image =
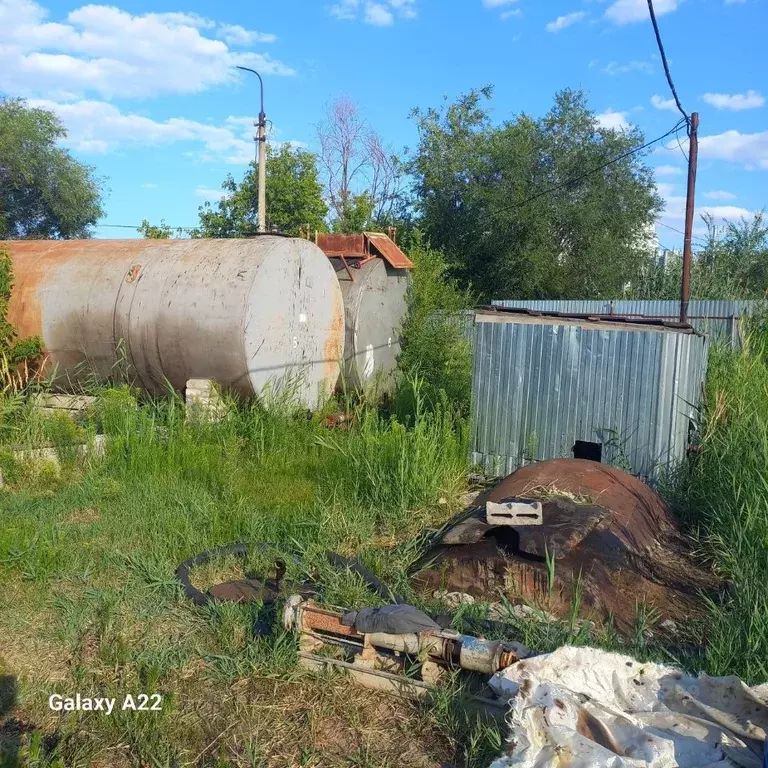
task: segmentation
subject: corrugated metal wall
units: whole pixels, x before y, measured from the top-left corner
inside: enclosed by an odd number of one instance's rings
[[[689,423],[701,396],[707,363],[707,339],[700,335],[662,330],[609,328],[566,321],[539,323],[534,319],[481,313],[476,314],[473,352],[472,459],[492,475],[505,475],[528,461],[571,456],[575,439],[603,443],[603,459],[649,480],[658,479],[660,472],[684,459],[688,440]]]
[[[673,300],[499,300],[491,302],[493,305],[508,308],[522,308],[540,311],[553,311],[565,313],[615,314],[630,317],[648,317],[674,319],[679,318],[680,302]],[[739,345],[739,318],[743,315],[749,315],[756,311],[764,303],[750,300],[691,300],[689,304],[689,322],[697,331],[708,334],[716,338],[729,339],[733,345]]]

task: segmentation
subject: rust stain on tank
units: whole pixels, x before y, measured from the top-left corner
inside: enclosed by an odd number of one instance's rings
[[[117,246],[114,241],[76,240],[55,241],[43,240],[0,241],[0,251],[5,251],[10,255],[13,268],[13,285],[8,310],[8,319],[17,331],[20,338],[32,336],[44,336],[41,298],[48,278],[52,278],[57,268],[65,264],[75,255],[96,261],[114,253],[124,254],[132,251],[137,253],[146,249],[146,241],[138,239],[134,241],[120,241]]]
[[[345,328],[344,311],[342,298],[340,290],[334,292],[333,318],[324,347],[324,354],[325,366],[324,371],[326,379],[334,380],[339,372],[340,361],[343,355]]]
[[[138,276],[141,269],[141,264],[136,264],[131,267],[128,272],[125,278],[125,282],[129,284],[134,282]]]

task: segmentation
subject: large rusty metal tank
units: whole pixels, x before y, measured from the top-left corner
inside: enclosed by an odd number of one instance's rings
[[[301,403],[315,409],[333,391],[339,375],[344,345],[344,317],[341,291],[332,267],[319,247],[303,239],[263,236],[246,239],[26,241],[0,242],[0,247],[12,256],[14,284],[8,315],[21,336],[40,335],[51,366],[57,366],[57,384],[62,388],[90,377],[108,378],[124,359],[138,386],[157,394],[167,390],[168,383],[181,392],[191,378],[211,378],[229,390],[248,397],[262,392],[267,385],[292,384]]]
[[[359,389],[375,386],[379,392],[390,392],[394,386],[394,375],[400,350],[400,329],[406,312],[406,294],[408,282],[408,271],[414,265],[386,234],[365,232],[351,235],[324,234],[318,235],[317,242],[334,265],[344,299],[345,323],[344,376],[346,386]]]

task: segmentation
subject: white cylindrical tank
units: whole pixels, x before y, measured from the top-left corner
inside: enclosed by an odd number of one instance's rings
[[[243,396],[258,395],[268,386],[293,386],[299,401],[311,409],[320,405],[336,386],[344,347],[344,319],[341,289],[327,258],[317,246],[303,239],[263,235],[247,239],[20,241],[0,243],[0,248],[12,256],[14,283],[8,318],[22,336],[40,335],[50,364],[58,367],[56,380],[60,387],[92,377],[107,378],[124,360],[137,385],[153,393],[162,393],[169,385],[182,392],[189,378],[208,378]]]
[[[406,309],[406,293],[408,282],[408,270],[392,268],[383,258],[376,258],[366,261],[357,269],[352,261],[346,269],[341,259],[331,258],[341,287],[344,299],[345,325],[344,376],[348,387],[363,389],[375,384],[381,392],[392,391],[394,384],[394,376],[400,348],[400,332]]]

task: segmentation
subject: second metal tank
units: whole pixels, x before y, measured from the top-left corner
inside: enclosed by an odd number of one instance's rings
[[[315,233],[315,241],[332,262],[341,286],[344,299],[346,333],[344,357],[344,385],[349,388],[366,389],[374,387],[381,393],[392,391],[395,383],[395,373],[400,347],[401,326],[406,313],[406,295],[409,271],[415,266],[394,241],[395,231],[391,230],[390,235],[373,232],[347,234],[327,233]]]
[[[332,259],[344,299],[345,327],[344,376],[347,385],[352,388],[364,389],[369,386],[375,386],[380,391],[390,391],[394,385],[394,375],[400,350],[400,328],[406,309],[406,294],[408,275],[406,271],[392,268],[381,257],[364,262],[358,269],[353,266],[346,270],[340,259]]]
[[[331,394],[338,378],[344,345],[344,319],[341,289],[327,258],[317,246],[303,239],[263,236],[248,239],[194,240],[145,240],[27,241],[0,242],[0,249],[10,253],[15,274],[8,318],[22,336],[41,336],[49,362],[57,367],[59,387],[91,377],[107,378],[124,360],[138,385],[153,393],[163,392],[169,384],[180,392],[191,378],[212,378],[225,388],[246,396],[259,394],[268,386],[292,385],[299,401],[315,409]]]

